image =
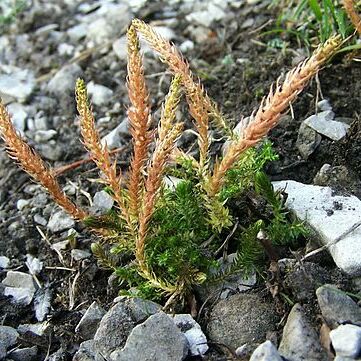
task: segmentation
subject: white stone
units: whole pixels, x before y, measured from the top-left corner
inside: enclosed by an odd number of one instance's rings
[[[37,258],[31,255],[32,254],[27,254],[26,257],[27,257],[26,264],[31,274],[36,275],[40,273],[43,268],[43,262],[42,262]]]
[[[52,215],[49,221],[47,226],[50,231],[55,232],[53,233],[58,232],[66,230],[73,227],[75,223],[74,219],[72,218],[63,211],[58,211]]]
[[[92,103],[98,106],[100,106],[106,104],[110,99],[113,95],[113,91],[110,89],[102,85],[96,84],[92,81],[87,85],[87,89],[89,94],[91,98]]]
[[[4,256],[0,256],[0,268],[4,269],[8,268],[10,261],[10,259],[8,257]]]
[[[23,199],[19,199],[16,204],[17,209],[20,211],[24,210],[30,203],[30,201],[28,200]]]
[[[58,47],[58,52],[60,56],[72,56],[74,53],[74,49],[75,49],[73,45],[68,44],[64,43],[60,43]]]
[[[13,302],[24,305],[29,305],[32,301],[35,292],[29,289],[30,288],[17,287],[19,288],[11,287],[5,287],[4,291],[4,295],[7,296],[11,296]]]
[[[113,42],[112,46],[113,50],[116,55],[120,60],[124,60],[127,59],[127,37],[125,36],[123,36]]]
[[[342,139],[346,134],[350,126],[348,124],[341,122],[332,120],[334,116],[334,112],[327,110],[311,116],[304,121],[305,124],[319,133],[335,141]]]
[[[361,352],[361,328],[355,325],[347,324],[345,325],[340,325],[334,330],[330,331],[330,337],[332,344],[337,356],[343,356],[348,357],[355,358],[359,356]]]
[[[50,130],[39,130],[35,132],[35,134],[34,139],[36,143],[42,143],[47,142],[47,141],[52,139],[57,133],[57,131],[53,129],[48,129]]]
[[[17,288],[28,288],[34,291],[35,291],[35,287],[32,276],[26,273],[21,272],[17,271],[8,271],[6,276],[2,283],[6,286]]]
[[[225,13],[222,8],[212,3],[208,3],[208,5],[206,9],[198,11],[195,11],[191,13],[186,16],[186,20],[191,23],[193,23],[204,26],[208,28],[214,20],[215,21],[219,20],[223,18],[224,18],[226,14]]]
[[[103,191],[99,191],[94,195],[93,202],[91,209],[91,212],[95,214],[96,215],[106,214],[113,206],[114,202],[114,200],[107,192]]]
[[[101,140],[102,145],[107,144],[109,150],[115,149],[121,146],[123,143],[124,138],[123,137],[124,134],[129,134],[128,128],[129,124],[129,122],[127,118],[125,118],[121,123]]]
[[[47,329],[49,325],[50,324],[46,321],[43,322],[34,324],[20,324],[17,329],[20,333],[25,333],[29,331],[34,333],[37,335],[42,336]]]
[[[194,42],[190,40],[185,40],[184,42],[180,44],[179,49],[180,49],[182,53],[183,51],[184,53],[186,52],[194,49]]]
[[[75,64],[66,65],[57,72],[50,80],[47,86],[49,92],[60,96],[74,91],[76,79],[80,76],[82,70],[79,65]]]
[[[303,221],[318,234],[322,243],[328,246],[329,251],[338,267],[351,276],[356,276],[361,275],[361,249],[360,245],[361,233],[361,225],[352,230],[361,220],[361,202],[356,196],[344,196],[335,194],[330,187],[326,187],[307,185],[294,181],[282,181],[273,183],[276,190],[285,189],[288,195],[286,203],[286,207],[293,211],[298,218]]]
[[[78,249],[74,249],[71,251],[71,255],[72,257],[75,261],[79,261],[83,259],[88,258],[91,256],[91,253],[87,251]]]
[[[253,353],[250,359],[250,361],[282,361],[282,359],[278,352],[276,348],[271,341],[267,340],[256,348]]]
[[[21,69],[13,66],[0,66],[0,71],[2,71],[6,74],[0,74],[0,95],[3,99],[5,103],[7,103],[15,99],[21,101],[25,101],[30,95],[33,91],[36,85],[35,80],[34,74],[29,70],[25,69]]]
[[[178,328],[180,328],[183,333],[187,339],[189,346],[189,350],[192,356],[202,356],[208,351],[207,339],[200,326],[192,317],[191,315],[187,314],[177,314],[173,316],[173,319]]]
[[[81,23],[72,27],[67,30],[67,34],[71,40],[72,41],[75,43],[76,43],[81,39],[85,37],[87,33],[87,28],[88,28],[86,24]]]
[[[11,118],[12,122],[17,130],[24,131],[25,129],[26,119],[28,116],[27,107],[23,106],[22,104],[16,103],[12,103],[7,106],[8,111],[11,116]]]

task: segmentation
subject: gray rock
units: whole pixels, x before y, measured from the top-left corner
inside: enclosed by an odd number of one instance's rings
[[[34,324],[20,324],[17,329],[19,333],[21,333],[23,334],[27,332],[31,332],[36,334],[37,335],[41,336],[45,333],[49,326],[49,324],[47,321],[43,321],[45,322],[42,322]]]
[[[74,91],[76,80],[81,74],[82,70],[78,64],[72,63],[74,64],[67,65],[62,68],[52,77],[47,86],[48,91],[53,94],[60,96],[68,95]]]
[[[12,122],[17,130],[21,131],[25,131],[26,120],[28,116],[28,114],[27,107],[21,104],[17,103],[12,103],[7,106],[8,111],[11,116]]]
[[[64,348],[60,348],[59,350],[52,354],[48,357],[47,361],[61,361],[65,360],[67,356],[67,352],[62,349]]]
[[[42,288],[37,291],[35,295],[34,304],[35,315],[37,320],[40,321],[44,321],[50,310],[51,306],[51,293],[49,289],[50,288]]]
[[[185,40],[184,42],[179,45],[179,48],[182,53],[185,53],[194,49],[194,42],[190,40]]]
[[[72,249],[71,254],[72,258],[76,261],[79,261],[90,257],[91,255],[91,253],[85,250],[76,249]]]
[[[51,216],[47,226],[50,231],[54,233],[63,231],[68,229],[74,227],[75,223],[74,219],[69,216],[62,210],[55,213]]]
[[[353,323],[361,325],[361,309],[350,297],[333,285],[324,285],[319,287],[316,292],[318,303],[320,307],[323,317],[330,327],[334,328],[343,323],[347,321]]]
[[[102,138],[101,143],[104,144],[102,145],[107,144],[109,150],[115,149],[122,146],[124,143],[124,135],[128,135],[129,133],[129,122],[127,118],[125,118],[119,125],[108,134],[106,136]]]
[[[316,185],[325,186],[329,186],[344,187],[348,189],[352,188],[352,187],[356,188],[360,184],[360,180],[358,176],[354,172],[350,171],[347,167],[343,165],[337,166],[332,166],[326,163],[321,168],[314,178],[313,183]]]
[[[353,325],[347,324],[345,325],[341,325],[336,328],[330,332],[330,337],[332,345],[335,351],[337,356],[340,356],[353,358],[357,358],[361,356],[361,327]]]
[[[192,356],[202,356],[208,351],[207,339],[200,326],[192,317],[191,315],[187,314],[177,314],[173,316],[173,320],[179,329],[180,329],[187,339],[189,347],[189,351]]]
[[[30,202],[30,200],[20,199],[19,199],[16,204],[17,209],[20,211],[24,210],[25,208],[29,206]]]
[[[19,304],[25,305],[29,305],[31,302],[33,298],[35,292],[31,290],[28,288],[23,288],[5,287],[4,291],[4,295],[12,297],[12,301]]]
[[[37,346],[34,346],[30,347],[17,349],[11,352],[9,356],[13,361],[30,361],[35,360],[36,356],[37,356],[38,350]]]
[[[50,130],[39,130],[35,132],[34,139],[36,143],[44,143],[54,138],[54,137],[57,133],[57,131],[53,129],[48,129]]]
[[[110,361],[179,361],[184,360],[188,352],[188,343],[186,338],[167,314],[160,312],[151,316],[143,323],[135,327],[131,332],[127,340],[125,347],[121,350],[115,350],[110,356]]]
[[[62,43],[58,45],[58,52],[60,56],[67,56],[69,57],[73,55],[74,53],[74,46],[66,43]]]
[[[8,268],[10,261],[10,259],[8,257],[4,256],[0,256],[0,267],[1,269],[5,269]]]
[[[40,144],[39,149],[40,152],[43,157],[44,158],[48,160],[55,161],[60,160],[63,154],[64,149],[60,144],[56,144],[54,140],[51,140],[44,144]]]
[[[256,348],[252,354],[250,361],[282,361],[282,359],[278,352],[276,348],[271,341],[267,340]]]
[[[226,16],[226,14],[222,8],[216,4],[212,2],[211,2],[206,1],[204,4],[204,8],[198,11],[195,11],[186,16],[186,19],[189,23],[194,24],[194,23],[203,26],[207,28],[211,25],[213,21],[217,21],[220,20]]]
[[[92,81],[88,83],[87,88],[89,94],[91,98],[92,103],[98,106],[101,106],[108,103],[113,95],[113,91],[110,89],[102,85],[96,84]]]
[[[0,70],[2,70],[5,74],[0,74],[0,97],[2,97],[5,103],[15,100],[23,102],[31,95],[34,89],[36,84],[34,75],[32,71],[11,66],[0,66]]]
[[[355,359],[353,358],[341,356],[337,356],[336,354],[336,357],[332,360],[335,361],[355,361]]]
[[[127,52],[127,37],[125,36],[123,36],[113,42],[112,47],[115,54],[120,60],[126,60],[127,58],[128,53]]]
[[[114,201],[114,200],[107,192],[103,191],[99,191],[94,195],[93,202],[90,212],[95,215],[103,215],[109,212],[109,210],[113,207]]]
[[[16,343],[19,336],[18,332],[13,328],[8,326],[0,326],[0,360],[2,360],[6,355],[6,350],[12,346]]]
[[[296,144],[296,146],[300,153],[302,157],[302,158],[307,159],[316,150],[320,143],[322,139],[322,138],[316,131],[312,129],[303,122],[302,122],[299,129]]]
[[[115,38],[125,32],[126,28],[130,24],[132,17],[129,7],[124,3],[115,4],[104,2],[99,9],[83,18],[84,21],[88,23],[87,35],[86,36],[91,43],[95,45],[101,45]]]
[[[292,290],[292,292],[297,302],[306,301],[313,298],[316,290],[320,284],[324,284],[331,281],[329,272],[318,265],[314,263],[309,262],[305,262],[300,265],[296,264],[290,271],[286,272],[286,274],[284,282],[286,287]]]
[[[6,276],[2,283],[6,286],[17,288],[28,288],[34,291],[36,290],[35,284],[34,284],[32,276],[26,273],[21,272],[17,271],[8,271]]]
[[[77,44],[81,39],[86,37],[88,27],[87,24],[81,23],[69,28],[66,32],[67,34],[71,40],[73,42]]]
[[[319,341],[317,332],[313,328],[307,318],[301,305],[299,304],[295,304],[290,313],[283,331],[283,336],[279,348],[279,353],[289,361],[297,361],[301,360],[314,361],[327,361],[328,357],[326,352],[321,346]]]
[[[101,321],[94,337],[96,351],[101,354],[106,358],[115,350],[123,347],[131,331],[137,323],[144,321],[148,316],[159,311],[161,307],[153,302],[135,298],[131,298],[131,299],[124,297],[109,310],[104,316]]]
[[[352,276],[356,276],[361,275],[361,249],[360,245],[361,227],[354,229],[355,225],[361,222],[361,202],[356,196],[348,196],[338,195],[330,188],[303,184],[295,181],[282,181],[273,183],[276,190],[285,189],[288,194],[286,205],[299,219],[303,221],[317,233],[322,243],[326,245],[336,264],[340,268],[346,273]]]
[[[332,109],[332,107],[328,99],[324,99],[322,100],[317,103],[317,108],[321,111],[331,111]]]
[[[277,319],[276,313],[271,304],[265,303],[259,296],[252,294],[236,294],[225,300],[222,300],[215,305],[210,315],[207,328],[209,338],[214,342],[218,342],[229,346],[235,349],[243,344],[247,344],[255,346],[265,339],[267,331],[272,331],[275,327],[275,323]]]
[[[106,361],[102,356],[95,351],[94,342],[93,340],[89,340],[81,343],[79,349],[74,356],[72,360],[73,361]]]
[[[332,120],[334,117],[334,113],[329,110],[327,111],[321,112],[316,115],[313,115],[305,120],[304,119],[304,123],[313,129],[317,132],[333,140],[337,141],[343,138],[346,134],[350,126],[344,123]]]
[[[98,305],[95,300],[89,307],[79,322],[74,331],[80,335],[83,340],[88,340],[93,338],[96,332],[98,326],[106,311]]]

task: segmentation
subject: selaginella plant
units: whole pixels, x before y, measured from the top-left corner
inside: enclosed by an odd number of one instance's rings
[[[260,230],[266,233],[271,242],[289,242],[304,230],[300,224],[288,222],[280,195],[273,192],[272,186],[262,170],[265,162],[275,158],[267,142],[259,152],[253,149],[278,122],[291,103],[340,45],[340,37],[331,38],[315,50],[312,56],[287,73],[283,81],[279,79],[248,122],[244,122],[240,133],[233,132],[219,110],[190,71],[189,65],[174,46],[157,34],[152,27],[139,20],[133,20],[128,30],[128,71],[127,84],[131,106],[127,110],[133,142],[133,153],[128,174],[119,170],[106,145],[101,143],[84,81],[79,79],[76,84],[76,98],[82,142],[100,171],[107,190],[115,202],[115,206],[108,214],[98,217],[92,216],[71,201],[61,189],[53,172],[16,131],[4,104],[0,104],[0,132],[9,155],[28,173],[47,190],[56,203],[77,220],[83,222],[99,234],[99,242],[92,243],[92,249],[100,264],[113,270],[124,282],[126,292],[152,298],[164,294],[173,298],[186,295],[197,284],[220,277],[241,269],[246,272],[255,267],[255,261],[264,254],[262,244],[255,239]],[[165,98],[157,130],[152,129],[152,117],[149,96],[145,80],[138,34],[142,36],[174,75],[168,94]],[[237,219],[229,204],[247,190],[251,189],[255,195],[266,201],[271,217],[252,217],[248,223]],[[197,133],[199,156],[194,157],[178,148],[176,144],[183,131],[184,124],[176,120],[176,111],[183,92]],[[231,233],[235,241],[237,255],[229,268],[217,273],[217,259],[224,250],[226,235]],[[228,139],[229,145],[222,158],[211,159],[210,152],[211,139],[209,135],[211,124]],[[164,185],[167,176],[178,177],[172,187]]]

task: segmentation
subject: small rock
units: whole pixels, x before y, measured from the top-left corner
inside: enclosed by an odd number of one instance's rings
[[[35,134],[34,139],[36,143],[44,143],[54,138],[54,137],[57,133],[57,131],[53,129],[48,129],[50,130],[39,130],[35,132]]]
[[[41,336],[45,333],[49,326],[49,323],[47,321],[43,322],[34,324],[20,324],[17,329],[19,333],[24,334],[27,332],[31,332],[36,334],[37,335]]]
[[[316,150],[320,143],[322,139],[322,138],[316,131],[312,129],[303,122],[302,122],[299,129],[296,143],[296,147],[297,147],[302,157],[302,158],[307,159]]]
[[[109,102],[111,98],[113,95],[113,91],[110,89],[102,85],[96,84],[92,81],[87,85],[87,89],[91,98],[92,103],[98,106],[101,106]]]
[[[317,108],[321,111],[332,111],[332,107],[328,99],[323,99],[323,100],[318,102],[317,104]]]
[[[279,348],[279,353],[289,361],[297,361],[301,360],[316,361],[327,361],[328,358],[326,353],[320,344],[317,333],[310,324],[300,304],[295,304],[290,313],[283,331],[283,336]]]
[[[192,12],[192,13],[187,15],[186,18],[187,21],[192,24],[196,24],[209,28],[213,21],[217,21],[220,20],[226,16],[226,14],[222,8],[213,3],[211,3],[205,2],[205,6],[204,10],[196,11]]]
[[[9,287],[5,287],[4,291],[4,295],[7,296],[11,296],[13,302],[24,305],[29,305],[32,301],[35,292],[31,290],[28,288],[24,288],[18,287],[20,288]]]
[[[186,338],[167,314],[160,312],[151,316],[143,323],[135,327],[131,332],[127,340],[124,348],[120,350],[115,350],[110,356],[110,361],[129,361],[133,360],[142,361],[180,361],[184,360],[188,352],[188,343]]]
[[[349,322],[361,325],[361,309],[350,297],[336,287],[337,286],[330,285],[324,285],[319,287],[316,292],[318,303],[320,307],[323,317],[330,327],[336,327],[341,324],[345,322]]]
[[[95,300],[89,307],[79,322],[75,329],[75,331],[81,336],[83,340],[88,340],[93,338],[97,330],[99,324],[101,320],[106,313],[106,311],[98,305]]]
[[[4,71],[5,74],[0,75],[0,95],[4,102],[7,103],[11,101],[16,100],[23,102],[30,96],[34,89],[36,84],[34,75],[31,71],[26,69],[22,69],[12,66],[0,66],[0,70]]]
[[[51,294],[49,288],[41,288],[36,292],[34,302],[34,307],[36,319],[39,321],[44,321],[50,310],[51,304],[50,305],[51,298]]]
[[[159,311],[161,307],[153,302],[135,298],[122,298],[120,302],[116,303],[104,316],[101,321],[94,337],[96,351],[103,355],[106,358],[115,350],[123,347],[131,331],[136,324],[145,320],[150,315]],[[110,329],[112,333],[108,333]]]
[[[276,313],[271,304],[266,303],[258,296],[254,294],[235,294],[224,300],[219,301],[214,307],[210,315],[207,328],[209,338],[214,342],[219,342],[235,349],[241,345],[246,344],[255,346],[265,339],[267,331],[272,331],[275,327],[275,323],[277,319]]]
[[[108,213],[111,208],[113,207],[114,201],[112,197],[105,191],[99,191],[94,195],[93,202],[91,209],[91,214],[99,216]]]
[[[17,130],[23,131],[25,130],[26,120],[28,118],[28,114],[27,107],[21,104],[17,103],[12,103],[7,106],[8,111],[11,116],[11,119],[13,124]]]
[[[56,251],[59,252],[63,250],[66,250],[69,245],[69,243],[70,243],[68,239],[66,240],[54,243],[51,247]]]
[[[128,55],[127,48],[127,37],[125,36],[123,36],[113,42],[112,46],[113,50],[117,57],[121,60],[126,60]]]
[[[64,43],[62,43],[58,45],[58,52],[60,56],[69,56],[69,57],[73,55],[74,53],[74,49],[75,49],[73,45],[68,44]]]
[[[32,275],[36,275],[40,273],[43,268],[43,262],[42,262],[37,258],[36,258],[30,254],[27,254],[26,257],[27,257],[26,264],[29,270],[29,271]]]
[[[17,209],[20,211],[24,210],[30,203],[30,200],[20,199],[19,199],[16,204]]]
[[[346,134],[350,126],[344,123],[332,120],[334,117],[334,113],[329,110],[327,111],[321,112],[316,115],[313,115],[305,120],[304,119],[304,123],[313,129],[317,132],[335,141],[342,139]]]
[[[326,163],[321,168],[314,178],[313,182],[315,185],[335,187],[344,187],[348,189],[355,188],[360,184],[360,180],[356,174],[348,169],[345,165],[336,166],[332,166]]]
[[[124,143],[124,135],[128,135],[129,133],[129,122],[127,118],[120,123],[120,124],[101,140],[102,145],[107,144],[108,149],[110,150],[115,149],[122,146]]]
[[[91,255],[91,253],[87,251],[78,249],[72,249],[71,254],[72,258],[76,261],[79,261],[90,257]]]
[[[63,231],[68,229],[74,227],[75,223],[74,219],[69,216],[63,211],[62,210],[53,214],[50,219],[47,226],[50,231],[54,233]]]
[[[79,24],[74,26],[70,28],[66,31],[71,41],[77,44],[81,39],[86,37],[88,28],[86,24],[81,23]]]
[[[1,269],[5,269],[8,268],[10,261],[10,259],[8,257],[4,256],[0,256],[0,267]]]
[[[194,49],[194,42],[190,40],[185,40],[184,42],[180,44],[179,48],[182,53],[185,53],[189,51]]]
[[[81,74],[82,70],[78,64],[72,63],[74,64],[67,65],[60,69],[53,77],[49,82],[47,86],[49,92],[54,94],[58,96],[68,95],[74,91],[76,80]]]
[[[5,286],[17,288],[28,288],[34,291],[36,290],[35,284],[34,284],[32,276],[26,273],[21,272],[17,271],[8,271],[6,276],[4,280],[2,282]]]
[[[75,354],[72,360],[73,361],[105,361],[105,359],[100,355],[96,353],[93,340],[89,340],[81,343],[78,350]]]
[[[191,315],[187,314],[177,314],[173,316],[173,320],[177,326],[182,332],[188,340],[189,349],[192,356],[202,356],[208,351],[207,339],[202,330],[199,324],[193,319]]]
[[[250,361],[282,361],[282,357],[279,354],[276,348],[271,341],[267,340],[256,348],[253,353],[250,359]]]
[[[9,356],[13,361],[31,361],[35,360],[38,352],[38,350],[37,346],[34,346],[30,347],[17,349],[11,352]]]
[[[0,360],[2,360],[6,357],[6,353],[7,349],[14,345],[16,343],[19,336],[18,332],[13,328],[8,326],[0,326]]]
[[[48,119],[46,117],[42,116],[36,116],[34,120],[34,124],[35,130],[48,130]]]
[[[351,276],[356,276],[361,275],[361,249],[360,245],[361,227],[352,230],[356,224],[361,221],[361,200],[354,196],[348,196],[338,195],[330,188],[303,184],[295,181],[282,181],[273,183],[275,190],[286,189],[288,196],[286,203],[286,207],[293,211],[297,218],[305,222],[306,226],[311,227],[319,236],[322,243],[329,246],[328,249],[338,267]]]
[[[361,327],[353,325],[347,324],[345,325],[340,325],[334,330],[330,331],[330,337],[332,345],[335,351],[337,356],[342,356],[346,357],[357,358],[361,356]]]
[[[56,144],[54,140],[51,140],[46,143],[39,146],[39,150],[44,159],[55,161],[60,160],[63,154],[64,149],[60,144]]]

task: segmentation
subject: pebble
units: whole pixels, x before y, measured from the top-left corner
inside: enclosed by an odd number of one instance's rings
[[[116,56],[121,60],[126,60],[128,55],[127,50],[127,38],[126,36],[122,36],[113,42],[112,47],[113,50]]]
[[[47,330],[49,326],[49,323],[46,321],[43,322],[34,324],[20,324],[17,329],[19,333],[24,334],[27,332],[31,332],[37,335],[42,336]]]
[[[192,356],[202,356],[208,351],[207,339],[200,326],[192,317],[191,315],[187,314],[177,314],[173,316],[173,320],[177,326],[182,332],[185,336],[187,338],[189,347],[189,351]]]
[[[333,328],[345,322],[349,322],[361,325],[361,310],[359,306],[346,294],[333,285],[327,284],[318,288],[316,292],[317,299],[322,313],[323,317],[329,326]]]
[[[0,256],[0,267],[1,269],[5,269],[8,268],[8,267],[10,263],[10,259],[8,257],[4,256]]]
[[[318,339],[318,334],[312,327],[306,316],[302,307],[300,304],[295,304],[292,309],[287,319],[286,325],[283,330],[283,334],[279,349],[279,353],[289,361],[309,360],[320,361],[327,361],[328,359],[326,352],[322,348]]]
[[[78,44],[78,43],[81,39],[86,37],[88,28],[86,24],[82,23],[80,23],[68,29],[67,30],[66,32],[72,42]]]
[[[195,11],[187,15],[186,18],[187,21],[192,24],[196,24],[209,28],[213,21],[218,21],[225,17],[227,15],[226,14],[223,9],[212,2],[205,2],[204,5],[204,9],[199,11]]]
[[[332,345],[335,351],[337,356],[349,357],[355,359],[361,356],[361,327],[349,324],[341,325],[336,328],[330,332],[330,337]]]
[[[75,223],[74,219],[69,216],[68,214],[61,210],[62,211],[58,211],[51,216],[47,226],[50,231],[54,233],[63,231],[68,229],[74,227]]]
[[[28,116],[28,114],[27,107],[19,103],[12,103],[7,106],[7,108],[9,113],[11,117],[12,122],[16,129],[20,131],[24,131],[25,130],[26,120]]]
[[[7,349],[14,345],[16,343],[19,336],[18,332],[13,328],[8,326],[0,326],[0,360],[2,360],[6,357],[6,353]]]
[[[327,110],[311,116],[302,122],[317,132],[335,141],[342,139],[346,135],[348,130],[350,126],[347,124],[337,121],[331,120],[334,118],[334,114],[331,110]]]
[[[190,40],[186,40],[180,44],[179,48],[182,53],[185,53],[189,51],[194,49],[194,42]]]
[[[33,72],[27,69],[22,69],[12,66],[0,65],[0,71],[2,71],[6,74],[0,74],[0,95],[5,103],[15,100],[23,102],[31,95],[34,89],[36,84],[34,74]]]
[[[81,74],[82,70],[80,66],[74,63],[69,65],[66,65],[62,68],[52,77],[47,86],[48,91],[53,94],[59,96],[64,96],[64,94],[68,95],[74,92],[76,80]]]
[[[275,190],[285,189],[288,194],[286,205],[296,216],[319,235],[320,241],[325,245],[329,245],[328,249],[338,267],[350,276],[356,276],[361,275],[361,249],[360,245],[361,227],[352,230],[358,222],[361,222],[361,201],[356,197],[351,195],[345,196],[336,194],[331,188],[304,184],[290,180],[288,181],[273,182]]]
[[[321,111],[331,111],[332,109],[332,107],[328,99],[324,99],[322,100],[317,103],[317,108]]]
[[[71,257],[76,261],[79,261],[90,257],[91,255],[91,253],[87,251],[78,249],[72,249],[71,253]]]
[[[308,159],[309,156],[314,153],[314,152],[317,148],[321,142],[322,138],[320,134],[319,134],[314,130],[309,127],[306,123],[302,122],[299,129],[298,134],[298,136],[296,142],[296,146],[300,153],[303,159]]]
[[[113,198],[105,191],[99,191],[94,195],[93,202],[90,212],[94,215],[103,215],[109,212],[113,206],[114,202]]]
[[[16,204],[17,209],[20,211],[21,211],[28,207],[30,203],[30,200],[20,199],[19,199]]]
[[[50,130],[38,130],[35,132],[34,139],[36,143],[44,143],[52,139],[57,135],[57,131],[53,129],[48,129]]]
[[[98,106],[101,106],[106,104],[110,101],[112,96],[113,96],[113,91],[110,89],[102,85],[96,84],[92,81],[88,83],[87,88],[89,94],[91,98],[92,103]]]
[[[28,305],[31,303],[35,293],[36,288],[35,287],[32,276],[26,273],[15,271],[8,271],[6,278],[1,283],[6,286],[4,290],[4,296],[11,296],[13,302],[24,305]]]
[[[256,348],[252,354],[250,361],[281,361],[283,360],[276,348],[271,341],[267,340]]]
[[[137,323],[142,322],[151,315],[159,311],[161,307],[153,302],[136,298],[128,299],[130,298],[123,297],[104,315],[94,336],[95,346],[96,351],[101,354],[108,359],[110,355],[114,350],[123,348],[129,335],[133,328]]]
[[[129,133],[129,123],[128,118],[125,118],[121,123],[101,140],[102,145],[107,144],[109,150],[112,150],[120,147],[125,144],[124,143],[124,135],[128,135]]]
[[[104,361],[104,358],[103,358],[96,352],[93,340],[88,340],[81,343],[78,350],[75,354],[72,360],[73,361]]]
[[[132,360],[143,361],[180,361],[184,360],[188,353],[188,344],[187,339],[174,323],[168,315],[162,312],[160,312],[151,316],[143,323],[133,328],[129,336],[123,349],[112,352],[110,356],[110,361],[128,361]]]
[[[60,56],[66,56],[71,57],[74,53],[75,47],[72,45],[66,43],[62,43],[58,45],[58,49],[57,49]]]
[[[211,312],[207,327],[208,336],[214,342],[219,342],[235,349],[240,346],[246,343],[251,346],[255,346],[264,340],[267,332],[274,330],[277,319],[276,313],[271,304],[265,303],[258,295],[252,294],[235,294],[224,300],[219,301],[213,308]]]
[[[83,340],[88,340],[93,339],[99,324],[101,320],[106,313],[106,311],[102,307],[101,308],[95,300],[89,307],[86,311],[81,319],[75,328],[75,332],[78,333]]]

